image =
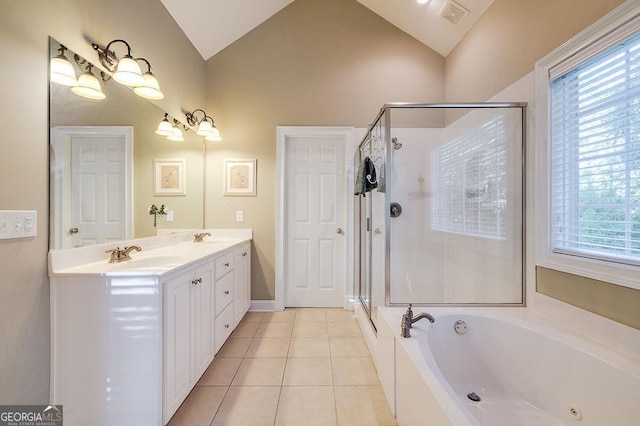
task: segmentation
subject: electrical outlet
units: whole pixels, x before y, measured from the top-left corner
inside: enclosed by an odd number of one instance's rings
[[[236,222],[243,222],[244,220],[243,211],[236,211]]]
[[[33,210],[26,211],[10,210],[0,210],[0,239],[21,238],[36,236],[37,228],[37,212]]]

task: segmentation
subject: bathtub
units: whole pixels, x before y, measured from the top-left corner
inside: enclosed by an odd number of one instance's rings
[[[640,425],[640,362],[588,339],[524,308],[414,308],[414,313],[428,310],[435,318],[434,324],[422,320],[414,324],[410,338],[400,338],[400,321],[404,308],[380,308],[378,315],[378,367],[382,384],[400,426],[421,425],[545,425]]]

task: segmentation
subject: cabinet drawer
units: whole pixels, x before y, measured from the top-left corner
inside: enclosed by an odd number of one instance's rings
[[[234,328],[233,319],[234,321],[234,312],[233,303],[231,303],[222,312],[222,313],[215,318],[215,352],[217,353],[230,335]]]
[[[218,316],[225,308],[229,303],[233,301],[234,293],[234,276],[231,272],[215,282],[215,316]]]
[[[233,269],[233,264],[234,256],[232,251],[228,253],[219,257],[214,260],[215,278],[216,280],[222,277],[226,274]]]

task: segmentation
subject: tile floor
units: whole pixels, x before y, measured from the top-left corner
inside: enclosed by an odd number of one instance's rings
[[[304,308],[268,313],[248,313],[215,357],[207,370],[170,422],[169,426],[232,425],[323,425],[376,426],[397,425],[390,411],[365,342],[353,313],[339,309]]]

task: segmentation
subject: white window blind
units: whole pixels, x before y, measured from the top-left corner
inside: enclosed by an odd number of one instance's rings
[[[506,239],[505,213],[507,192],[506,177],[506,134],[504,117],[500,116],[471,131],[457,137],[440,146],[434,154],[432,168],[433,195],[432,210],[432,229],[441,231],[495,239]]]
[[[550,229],[552,251],[625,263],[636,263],[640,261],[640,34],[636,34],[552,81],[550,95],[551,144],[550,149],[551,163],[550,198],[551,206]]]

